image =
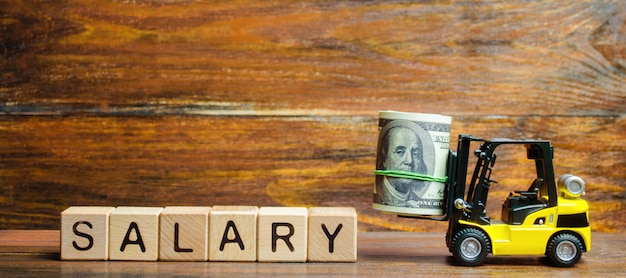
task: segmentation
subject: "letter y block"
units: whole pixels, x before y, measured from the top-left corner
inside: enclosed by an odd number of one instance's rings
[[[312,262],[355,262],[357,258],[357,215],[356,210],[352,207],[315,207],[309,209],[309,239],[308,260]]]

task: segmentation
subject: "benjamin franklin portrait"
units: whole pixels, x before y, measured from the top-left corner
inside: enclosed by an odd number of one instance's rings
[[[404,120],[392,120],[385,124],[380,132],[377,155],[377,162],[376,169],[381,170],[388,170],[409,172],[428,175],[432,175],[435,161],[434,144],[428,133],[421,127],[412,121]],[[421,199],[431,182],[416,179],[406,178],[400,178],[378,175],[376,179],[374,202],[379,204],[402,207],[412,207],[415,202]]]

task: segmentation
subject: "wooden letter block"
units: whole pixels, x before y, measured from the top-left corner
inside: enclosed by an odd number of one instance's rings
[[[258,255],[257,257],[259,262],[305,262],[307,259],[307,222],[308,209],[301,207],[261,207],[258,216]]]
[[[355,209],[351,207],[318,207],[309,209],[309,229],[308,252],[308,260],[312,262],[355,262],[357,258],[357,214]]]
[[[110,213],[109,220],[110,224],[109,235],[109,260],[125,260],[156,261],[158,258],[159,232],[159,215],[163,208],[149,207],[118,207]]]
[[[208,228],[210,207],[166,207],[160,215],[159,259],[165,261],[208,261]]]
[[[114,207],[104,207],[74,206],[64,210],[61,214],[61,260],[108,260],[108,243],[109,221],[109,213],[115,209]]]
[[[254,206],[214,206],[211,210],[210,214],[209,233],[209,261],[256,261],[257,251],[256,240],[258,207]]]

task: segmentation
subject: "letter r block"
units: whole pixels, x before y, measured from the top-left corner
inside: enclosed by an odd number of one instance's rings
[[[110,213],[109,220],[110,224],[109,235],[109,260],[116,260],[157,261],[159,253],[158,251],[159,239],[159,215],[164,208],[150,207],[118,207]]]
[[[209,224],[209,261],[256,261],[257,257],[256,243],[257,237],[257,221],[258,207],[254,206],[215,206],[211,208]]]
[[[160,215],[159,259],[163,261],[208,261],[208,228],[210,207],[206,207],[178,206],[180,207],[171,206],[164,209]]]
[[[68,208],[61,213],[61,260],[108,260],[108,243],[109,221],[109,214],[116,208],[112,207],[82,206],[73,206]]]
[[[308,210],[303,207],[261,207],[259,211],[258,220],[258,255],[257,257],[259,262],[305,262],[307,259],[307,224]]]
[[[351,207],[315,207],[309,209],[309,239],[308,260],[312,262],[355,262],[357,258],[357,214],[355,209]]]

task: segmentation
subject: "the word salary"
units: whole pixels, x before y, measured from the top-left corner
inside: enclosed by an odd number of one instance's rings
[[[68,260],[210,261],[308,262],[356,262],[357,244],[357,211],[351,207],[279,207],[227,206],[200,207],[190,206],[164,207],[120,207],[72,206],[61,213],[61,260]]]

